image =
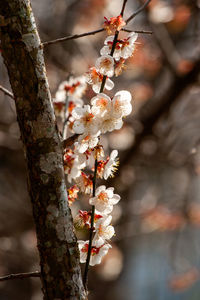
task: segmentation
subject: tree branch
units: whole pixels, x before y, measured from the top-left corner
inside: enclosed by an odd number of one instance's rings
[[[125,21],[127,25],[136,15],[137,15],[144,10],[151,1],[152,0],[148,0],[139,8]]]
[[[65,176],[63,166],[63,150],[55,122],[55,118],[45,69],[43,53],[34,18],[29,0],[7,0],[5,5],[4,1],[0,1],[0,11],[1,19],[0,34],[2,54],[8,73],[15,100],[18,121],[27,164],[29,194],[31,199],[33,211],[34,220],[36,227],[38,249],[40,256],[42,288],[45,300],[66,299],[82,300],[87,298],[83,285],[79,260],[79,253],[72,218],[67,199],[67,189],[65,183]]]
[[[34,271],[36,272],[23,273],[11,274],[4,276],[0,277],[0,282],[3,281],[18,279],[24,279],[32,277],[40,277],[41,275],[42,274],[38,271]]]
[[[127,0],[124,0],[123,3],[122,8],[120,14],[122,16],[123,16],[126,4],[127,4]]]
[[[130,32],[130,33],[133,32],[141,34],[152,34],[153,32],[153,31],[139,30],[134,30],[123,28],[122,27],[121,31]]]
[[[14,100],[14,95],[8,90],[2,86],[0,84],[0,89],[4,94],[8,96]]]
[[[42,46],[45,47],[52,44],[56,44],[58,43],[67,41],[84,37],[97,34],[98,33],[102,32],[106,29],[103,28],[100,28],[100,29],[93,31],[80,34],[77,34],[64,37],[49,41],[44,42],[43,41]],[[137,33],[144,34],[152,34],[152,31],[138,30],[133,30],[124,28],[122,31],[129,32],[133,32],[133,31]]]
[[[76,39],[87,36],[91,35],[95,35],[96,34],[104,31],[104,28],[103,28],[89,32],[80,34],[71,35],[66,37],[56,39],[51,41],[43,42],[42,44],[44,47],[51,44],[54,44],[62,42],[67,41],[74,39]]]

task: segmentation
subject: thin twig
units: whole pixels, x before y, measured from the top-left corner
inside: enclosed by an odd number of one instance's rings
[[[63,139],[66,139],[67,133],[66,125],[67,125],[68,118],[66,118],[66,114],[68,109],[68,96],[66,96],[65,101],[64,116],[64,122],[62,131],[62,135]]]
[[[133,32],[143,34],[151,34],[154,32],[152,31],[138,30],[129,29],[123,28],[122,27],[121,31],[130,32],[130,33]]]
[[[127,25],[136,15],[137,15],[143,10],[145,9],[148,4],[149,4],[151,0],[148,0],[139,8],[125,21]]]
[[[96,35],[94,34],[102,32],[106,29],[102,28],[101,29],[85,33],[72,35],[64,37],[49,41],[45,42],[42,43],[42,47],[43,45],[44,47],[52,44],[56,44],[58,43],[67,41],[84,37],[92,35]],[[134,30],[123,28],[122,31],[129,32],[134,32],[144,34],[152,34],[152,31],[138,30]]]
[[[8,90],[2,86],[0,84],[0,89],[4,94],[8,96],[14,100],[14,95]]]
[[[127,1],[128,0],[124,0],[121,11],[120,15],[123,16],[125,8]]]
[[[1,277],[0,276],[0,281],[12,280],[17,279],[23,279],[33,277],[40,277],[41,275],[42,274],[38,271],[34,271],[36,272],[23,273],[11,274]]]
[[[88,252],[86,262],[85,269],[83,277],[83,283],[86,289],[87,289],[87,280],[89,268],[89,264],[91,255],[92,245],[92,241],[94,229],[94,221],[95,211],[95,207],[96,206],[92,205],[91,219],[91,223],[90,230],[89,239]],[[98,163],[97,159],[95,159],[95,164],[93,180],[93,197],[95,197],[96,185],[96,179]]]
[[[69,40],[76,39],[87,36],[91,35],[95,35],[97,33],[103,32],[104,30],[104,28],[103,28],[89,32],[80,34],[71,35],[66,37],[60,38],[53,40],[45,42],[42,43],[43,46],[46,46],[51,44],[55,44],[61,42],[67,41]]]

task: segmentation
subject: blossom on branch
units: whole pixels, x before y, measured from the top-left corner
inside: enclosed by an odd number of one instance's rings
[[[95,206],[95,207],[100,213],[109,214],[113,209],[113,205],[117,204],[119,202],[120,198],[120,196],[116,194],[113,193],[114,189],[113,187],[106,189],[106,186],[102,185],[103,186],[99,186],[96,190],[95,197],[90,198],[89,202],[90,204]]]
[[[118,92],[117,92],[114,97],[112,101],[113,109],[113,116],[117,118],[121,118],[127,116],[132,112],[132,108],[131,101],[132,97],[130,93],[130,92],[123,90]]]
[[[107,161],[105,165],[104,172],[103,176],[106,181],[109,177],[113,177],[115,172],[116,172],[117,168],[119,164],[119,159],[117,158],[118,154],[118,151],[117,150],[113,150],[110,155],[110,156]]]
[[[72,111],[72,115],[75,120],[73,125],[73,129],[75,133],[80,134],[86,133],[93,134],[97,134],[99,131],[99,127],[98,120],[96,120],[94,114],[92,114],[91,109],[89,105],[85,105],[82,107],[77,107]]]
[[[92,176],[86,174],[82,171],[80,175],[80,176],[75,179],[76,183],[78,186],[81,192],[85,193],[86,194],[92,194],[93,184],[92,180]]]
[[[92,88],[95,93],[99,93],[100,91],[101,86],[103,78],[103,76],[100,72],[99,73],[95,67],[92,67],[86,75],[86,79],[88,84],[92,85]],[[113,80],[112,82],[107,76],[105,84],[105,89],[110,90],[112,90],[114,86]]]
[[[106,255],[108,251],[111,246],[110,244],[105,244],[101,246],[100,247],[96,246],[95,241],[92,245],[90,261],[89,265],[93,266],[97,264],[100,264],[103,257],[104,256]],[[80,254],[80,262],[85,264],[87,257],[89,245],[89,241],[85,241],[79,240],[78,243]]]
[[[117,158],[118,154],[118,152],[117,150],[113,150],[110,155],[111,156],[106,159],[108,160],[99,160],[97,164],[97,174],[99,178],[104,178],[106,181],[109,177],[113,177],[115,172],[116,172],[117,168],[119,164],[119,159]]]
[[[109,20],[105,17],[104,16],[105,21],[103,25],[103,26],[106,30],[108,35],[112,35],[113,34],[117,31],[120,31],[126,24],[126,23],[123,19],[121,15],[118,15],[120,16],[110,18]]]
[[[132,32],[124,39],[118,39],[116,43],[115,50],[113,54],[113,58],[117,61],[121,60],[120,59],[120,58],[127,59],[133,55],[135,48],[135,42],[138,37],[138,34],[134,32]],[[114,39],[114,35],[107,37],[104,43],[106,45],[100,50],[100,54],[103,55],[108,55],[111,51],[113,44]]]
[[[68,195],[68,198],[69,206],[71,206],[75,200],[76,200],[78,196],[79,188],[75,185],[71,186],[68,190],[67,188]]]
[[[95,241],[96,246],[100,247],[101,246],[107,241],[111,239],[115,233],[114,227],[111,225],[110,225],[112,218],[112,216],[106,216],[102,218],[100,218],[95,227],[95,235],[93,241]]]
[[[111,110],[111,98],[105,94],[103,93],[99,93],[101,94],[98,94],[94,97],[91,100],[92,109],[91,110],[94,115],[98,115],[99,117],[103,117],[105,114],[110,112]]]
[[[103,75],[110,77],[112,77],[114,74],[114,59],[109,55],[104,55],[100,57],[99,57],[96,62],[95,66],[98,72]]]
[[[64,81],[59,85],[58,90],[56,93],[56,97],[57,99],[65,101],[66,96],[69,96],[71,100],[71,98],[81,98],[85,92],[87,87],[86,80],[85,76],[79,76],[79,77],[72,78],[74,77],[70,77],[68,81]]]

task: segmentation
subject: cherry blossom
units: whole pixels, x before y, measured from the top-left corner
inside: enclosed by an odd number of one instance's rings
[[[56,99],[58,99],[60,101],[65,101],[67,95],[68,97],[69,95],[70,99],[75,98],[81,98],[83,95],[87,87],[86,83],[86,79],[85,76],[80,76],[75,78],[71,77],[70,77],[68,81],[64,81],[59,85],[58,90],[56,93]]]
[[[135,49],[135,42],[138,36],[138,34],[134,32],[131,32],[125,39],[117,40],[116,47],[115,45],[115,50],[113,54],[113,58],[117,61],[121,60],[120,59],[120,58],[127,59],[132,56]],[[114,39],[114,36],[108,36],[104,42],[105,46],[100,50],[100,54],[103,55],[108,55],[110,52],[111,51]]]
[[[133,32],[129,34],[127,38],[123,40],[121,51],[121,57],[125,59],[126,59],[132,56],[135,49],[135,42],[138,37],[138,34],[134,32]]]
[[[103,78],[103,75],[99,73],[96,69],[97,68],[92,67],[86,75],[86,79],[88,84],[92,85],[92,88],[95,93],[99,93],[100,91],[101,86]],[[105,84],[105,89],[110,90],[112,90],[114,86],[113,80],[112,82],[107,76]]]
[[[81,155],[77,155],[70,149],[66,149],[64,155],[64,170],[67,175],[68,173],[68,181],[71,182],[73,178],[74,179],[80,176],[81,174],[81,169],[85,168],[86,166],[86,160],[85,156]]]
[[[104,169],[104,173],[103,176],[106,181],[109,178],[107,177],[113,176],[114,172],[116,171],[119,164],[119,159],[117,158],[118,154],[118,151],[117,150],[113,150],[111,153],[109,158],[105,165]]]
[[[76,216],[74,221],[76,229],[77,228],[83,228],[85,227],[89,229],[91,225],[91,212],[89,211],[85,211],[79,210],[79,214]],[[102,217],[103,219],[103,215],[96,211],[94,215],[94,225],[97,226],[95,225]]]
[[[98,134],[94,135],[93,135],[86,133],[84,134],[83,134],[78,137],[78,141],[77,148],[80,153],[85,153],[88,149],[95,148],[93,147],[97,146],[99,140],[98,138]]]
[[[103,75],[110,77],[112,77],[114,74],[114,58],[113,60],[112,56],[108,55],[104,55],[100,57],[99,57],[96,62],[95,66],[98,72],[99,72]]]
[[[114,130],[120,130],[123,125],[123,123],[122,118],[116,118],[111,114],[106,114],[104,118],[103,118],[101,123],[100,126],[101,133],[106,133],[108,131],[110,132]]]
[[[111,101],[110,97],[103,93],[99,93],[101,94],[98,94],[94,97],[91,100],[91,104],[92,106],[91,110],[94,115],[98,115],[99,117],[103,117],[106,113],[110,112],[111,108]]]
[[[78,189],[77,185],[75,185],[71,186],[68,190],[67,188],[68,195],[68,198],[69,206],[71,206],[75,200],[76,200],[78,196],[79,188]]]
[[[96,246],[100,247],[101,246],[106,243],[105,242],[105,241],[110,240],[113,236],[115,233],[114,227],[111,225],[110,225],[112,218],[112,216],[107,216],[100,218],[97,222],[97,223],[95,227],[95,235],[93,241],[95,241]]]
[[[100,50],[100,54],[103,56],[104,55],[109,55],[111,51],[113,43],[114,38],[113,34],[112,36],[109,36],[105,39],[104,44],[105,46]],[[116,60],[119,60],[121,56],[121,54],[122,42],[121,44],[118,40],[115,47],[115,50],[113,54],[113,58]]]
[[[72,112],[72,116],[73,116],[75,120],[73,125],[73,129],[75,133],[80,134],[86,133],[95,134],[100,133],[99,131],[98,120],[95,120],[94,115],[93,113],[92,115],[91,109],[89,105],[85,105],[82,107],[76,107]]]
[[[116,62],[115,67],[115,76],[117,77],[121,74],[123,70],[127,69],[127,66],[124,64],[125,60],[126,59],[120,58],[120,60]]]
[[[100,264],[103,257],[104,256],[106,255],[108,251],[111,246],[110,244],[105,244],[99,247],[95,245],[95,243],[92,244],[92,245],[90,261],[89,265],[93,266],[97,264]],[[89,243],[89,241],[85,241],[79,240],[78,243],[80,254],[80,261],[81,263],[85,263],[87,258]]]
[[[93,184],[92,177],[93,176],[85,174],[82,170],[80,176],[75,179],[76,183],[80,189],[80,191],[86,194],[92,194]]]
[[[123,19],[121,15],[118,15],[120,16],[110,18],[109,20],[105,17],[104,16],[105,21],[103,25],[106,30],[108,35],[114,34],[116,31],[120,31],[126,24],[126,23]]]
[[[115,171],[116,171],[119,164],[119,159],[117,158],[118,152],[117,150],[113,150],[110,155],[111,156],[106,159],[108,160],[98,160],[97,167],[97,174],[99,178],[105,178],[103,179],[107,180],[109,176],[110,177],[114,176]]]
[[[102,185],[103,186],[99,186],[96,190],[95,197],[90,198],[89,202],[92,206],[93,204],[97,210],[105,214],[109,214],[113,209],[113,205],[117,204],[119,202],[120,198],[120,196],[116,194],[113,193],[114,189],[113,187],[106,189],[106,186]]]
[[[121,118],[126,116],[130,114],[132,110],[132,108],[131,101],[132,97],[130,93],[130,92],[123,90],[118,92],[117,92],[114,97],[112,101],[113,109],[113,116],[117,118]]]

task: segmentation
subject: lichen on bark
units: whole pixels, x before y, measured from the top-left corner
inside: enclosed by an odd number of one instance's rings
[[[42,48],[29,0],[7,0],[5,5],[4,1],[0,1],[0,34],[2,53],[3,58],[8,70],[9,78],[15,99],[17,115],[19,125],[27,163],[28,183],[29,191],[33,209],[33,214],[36,228],[41,269],[44,298],[49,300],[58,299],[87,299],[81,277],[81,272],[79,262],[79,253],[70,210],[67,203],[67,196],[64,178],[62,146],[57,129],[47,80]]]

